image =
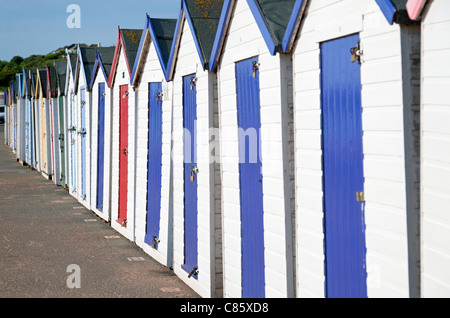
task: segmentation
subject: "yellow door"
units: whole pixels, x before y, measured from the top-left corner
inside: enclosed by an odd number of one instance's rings
[[[41,124],[42,130],[42,134],[41,132],[42,138],[42,158],[43,168],[46,168],[47,166],[47,151],[46,132],[46,118],[45,105],[45,101],[42,97],[41,102],[41,118],[42,126]]]

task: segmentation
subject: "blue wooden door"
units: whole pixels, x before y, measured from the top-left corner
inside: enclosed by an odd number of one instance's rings
[[[97,173],[97,189],[96,206],[98,210],[103,211],[104,185],[104,146],[105,140],[104,136],[105,130],[105,83],[99,83],[98,88],[98,144]]]
[[[159,240],[160,224],[161,196],[162,159],[162,99],[160,98],[162,91],[162,83],[149,83],[149,117],[148,150],[148,168],[147,191],[147,218],[145,242],[157,249]]]
[[[261,126],[260,103],[259,70],[257,70],[258,58],[253,58],[236,63],[236,81],[237,103],[239,133],[240,185],[242,261],[242,298],[260,298],[265,297],[265,275],[263,215],[262,162],[260,156],[260,130]]]
[[[364,203],[361,195],[364,189],[362,137],[362,117],[360,63],[356,62],[352,63],[350,49],[356,46],[359,40],[358,34],[323,43],[321,47],[322,81],[323,146],[324,178],[325,242],[326,284],[326,297],[349,297],[354,298],[367,297],[365,255],[366,251],[365,244]]]
[[[86,90],[81,88],[80,93],[80,107],[81,117],[80,128],[79,132],[81,139],[81,198],[86,201],[86,145],[86,104],[87,106],[86,97]]]
[[[184,129],[184,222],[184,246],[185,250],[184,253],[185,261],[182,267],[197,280],[196,270],[198,269],[198,246],[197,219],[198,215],[197,204],[197,192],[198,190],[197,175],[192,173],[197,167],[196,123],[197,117],[197,95],[195,81],[197,80],[195,75],[183,77],[183,107]]]
[[[76,191],[77,182],[76,179],[77,174],[76,173],[77,168],[76,165],[76,136],[77,132],[76,121],[75,98],[74,94],[72,92],[70,95],[70,112],[69,110],[70,118],[70,129],[69,127],[70,135],[70,149],[71,147],[70,165],[71,171],[70,180],[73,191]]]

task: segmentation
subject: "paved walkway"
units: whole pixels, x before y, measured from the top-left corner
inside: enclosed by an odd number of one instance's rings
[[[4,144],[3,125],[0,125],[0,297],[67,298],[97,297],[102,298],[119,297],[136,298],[198,298],[198,295],[174,275],[173,271],[157,263],[134,244],[121,236],[92,212],[88,211],[62,188],[45,179],[36,171],[20,165],[11,150]]]

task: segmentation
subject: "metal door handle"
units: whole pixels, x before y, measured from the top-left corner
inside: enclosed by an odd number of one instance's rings
[[[125,155],[128,155],[128,150],[126,149],[124,149],[123,152]]]

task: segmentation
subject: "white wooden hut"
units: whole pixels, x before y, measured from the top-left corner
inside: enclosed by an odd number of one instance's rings
[[[173,226],[173,268],[176,275],[203,297],[221,297],[223,293],[222,279],[221,200],[219,165],[215,157],[219,156],[219,147],[215,147],[217,140],[211,140],[214,135],[214,127],[218,127],[217,78],[215,73],[209,71],[208,64],[224,1],[201,2],[188,0],[183,2],[176,29],[167,73],[167,77],[172,84],[173,96],[172,132],[173,136],[172,156]]]
[[[77,58],[77,54],[71,54],[66,50],[67,61],[66,82],[65,94],[66,98],[66,109],[67,115],[65,119],[66,123],[65,124],[66,142],[67,148],[68,184],[69,192],[73,197],[77,198],[77,155],[78,151],[77,146],[77,130],[78,124],[75,99],[74,82]]]
[[[294,180],[292,74],[292,56],[281,51],[282,41],[295,1],[253,1],[238,0],[225,2],[221,20],[209,66],[212,71],[217,69],[219,107],[221,168],[222,186],[224,296],[237,298],[294,297],[293,238],[292,222],[295,211],[293,192]]]
[[[406,1],[388,0],[360,0],[332,1],[318,0],[314,1],[298,1],[290,22],[289,33],[285,38],[285,51],[293,50],[296,181],[296,214],[295,218],[296,258],[296,291],[298,297],[416,297],[418,292],[420,269],[418,262],[418,156],[418,125],[417,116],[418,64],[420,39],[418,27],[408,19],[405,8]]]
[[[421,279],[421,296],[428,298],[450,298],[450,276],[447,269],[450,268],[450,238],[449,234],[450,222],[450,215],[449,211],[450,203],[450,125],[450,92],[448,88],[450,80],[450,36],[450,1],[443,1],[409,0],[407,6],[409,15],[412,19],[421,21],[421,35],[422,39],[421,62],[421,177],[421,266],[422,270]]]
[[[57,154],[60,164],[60,182],[62,186],[66,189],[68,189],[68,179],[67,154],[68,144],[67,146],[66,123],[67,114],[66,107],[66,97],[65,93],[67,76],[66,77],[67,67],[67,59],[55,62],[55,68],[57,83],[57,93],[58,99],[57,104],[58,112],[57,125],[59,133],[57,137],[59,142],[59,148]]]
[[[111,69],[115,51],[115,47],[108,47],[104,48],[97,48],[96,53],[96,58],[90,81],[90,85],[92,94],[92,117],[91,122],[92,128],[91,151],[91,193],[92,197],[91,204],[91,210],[108,223],[110,220],[110,202],[111,198],[110,193],[111,159],[111,122],[112,118],[111,103],[111,91],[108,85],[108,80]]]
[[[108,81],[112,96],[112,104],[111,137],[112,142],[111,155],[111,203],[111,226],[129,240],[134,241],[135,235],[134,195],[135,187],[134,181],[135,167],[135,131],[131,129],[129,123],[135,121],[135,92],[130,86],[131,75],[142,33],[142,29],[124,29],[118,28],[118,38],[111,71]]]
[[[30,69],[29,71],[30,83],[30,87],[32,116],[33,138],[32,146],[34,150],[33,153],[33,160],[34,166],[33,164],[34,169],[40,172],[42,171],[41,152],[42,151],[41,144],[41,140],[40,133],[41,129],[40,116],[40,105],[38,96],[36,95],[37,77],[37,69]]]
[[[49,108],[50,137],[51,145],[52,178],[53,183],[56,185],[61,185],[61,169],[59,151],[60,147],[59,132],[59,118],[58,95],[57,78],[55,68],[56,67],[48,65],[47,68],[47,85],[46,92]]]
[[[135,211],[136,215],[135,232],[135,242],[147,253],[165,266],[172,267],[173,258],[172,251],[173,236],[172,225],[171,178],[170,180],[172,128],[172,94],[171,87],[165,77],[177,21],[176,19],[152,19],[147,15],[131,78],[131,84],[136,93],[137,106],[135,122],[130,122],[131,129],[136,131],[136,167],[135,182],[136,186]]]
[[[78,151],[76,172],[77,184],[77,198],[87,209],[91,210],[92,203],[91,180],[92,175],[91,156],[92,124],[91,126],[92,110],[92,94],[90,84],[92,78],[92,74],[96,58],[97,47],[85,47],[78,45],[78,55],[74,80],[75,104],[77,120],[77,147]]]

